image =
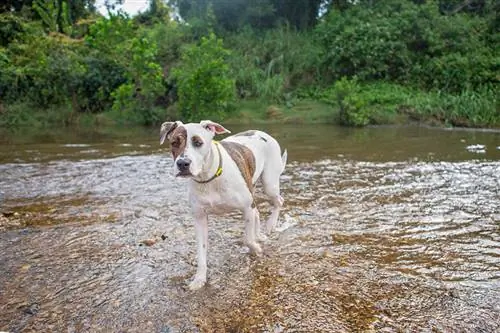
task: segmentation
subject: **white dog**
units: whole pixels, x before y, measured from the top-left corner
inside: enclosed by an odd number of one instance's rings
[[[194,220],[197,242],[197,272],[188,287],[192,290],[200,289],[206,282],[207,276],[208,214],[220,214],[233,210],[241,210],[245,220],[245,243],[256,256],[263,252],[257,241],[267,239],[260,232],[260,223],[259,214],[254,201],[254,191],[257,180],[261,178],[264,191],[273,206],[271,214],[266,224],[268,233],[273,231],[278,219],[280,209],[283,204],[283,199],[280,194],[280,176],[284,170],[287,158],[286,149],[281,156],[281,148],[276,140],[264,132],[252,130],[230,136],[219,142],[212,140],[215,134],[231,133],[222,126],[209,120],[205,120],[198,123],[184,124],[180,121],[163,123],[160,132],[160,145],[167,139],[170,143],[174,162],[174,173],[176,177],[189,177],[189,199]]]

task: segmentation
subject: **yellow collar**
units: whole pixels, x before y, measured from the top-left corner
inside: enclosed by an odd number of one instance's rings
[[[203,184],[207,183],[215,179],[221,175],[222,175],[223,169],[222,170],[223,163],[218,141],[213,140],[213,141],[216,146],[218,153],[219,160],[219,164],[217,169],[215,173],[212,177],[207,180],[201,181],[199,181],[193,178],[194,181],[198,183]]]

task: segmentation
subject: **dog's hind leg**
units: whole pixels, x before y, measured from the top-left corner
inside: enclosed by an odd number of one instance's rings
[[[280,194],[279,179],[279,174],[275,175],[275,174],[268,175],[270,174],[266,170],[263,175],[263,185],[264,191],[267,196],[272,204],[271,214],[266,223],[266,229],[268,233],[272,232],[275,228],[278,220],[279,213],[284,201]]]
[[[272,151],[268,156],[261,177],[264,192],[268,198],[272,205],[271,213],[266,223],[266,231],[270,233],[275,230],[277,224],[280,211],[284,201],[280,193],[280,177],[285,168],[287,160],[287,153],[286,149],[280,157],[280,148],[277,143],[272,146]]]
[[[249,248],[252,253],[258,256],[261,255],[262,251],[261,247],[257,242],[256,235],[258,231],[256,229],[257,224],[256,220],[259,219],[258,212],[256,208],[249,207],[244,210],[243,214],[245,221],[245,243]],[[260,225],[260,219],[259,222]]]
[[[260,221],[260,214],[256,206],[254,209],[254,214],[255,224],[254,222],[255,228],[255,237],[257,241],[265,241],[267,240],[267,236],[263,234],[262,234],[261,230]]]

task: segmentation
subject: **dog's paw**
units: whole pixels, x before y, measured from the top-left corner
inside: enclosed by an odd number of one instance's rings
[[[269,226],[268,224],[266,227],[266,232],[269,236],[270,235],[276,231],[276,227],[273,225]]]
[[[194,291],[201,289],[205,284],[206,282],[206,280],[201,278],[197,278],[195,277],[189,284],[188,286],[189,290]]]
[[[251,254],[258,257],[262,256],[263,252],[263,251],[260,245],[256,243],[250,246],[249,244],[250,252]]]

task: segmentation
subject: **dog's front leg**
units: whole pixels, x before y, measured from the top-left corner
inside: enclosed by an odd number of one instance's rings
[[[189,285],[189,290],[195,290],[199,289],[205,285],[207,278],[207,257],[208,235],[208,217],[205,212],[200,210],[194,213],[195,231],[197,243],[197,270],[195,275],[192,281]]]

